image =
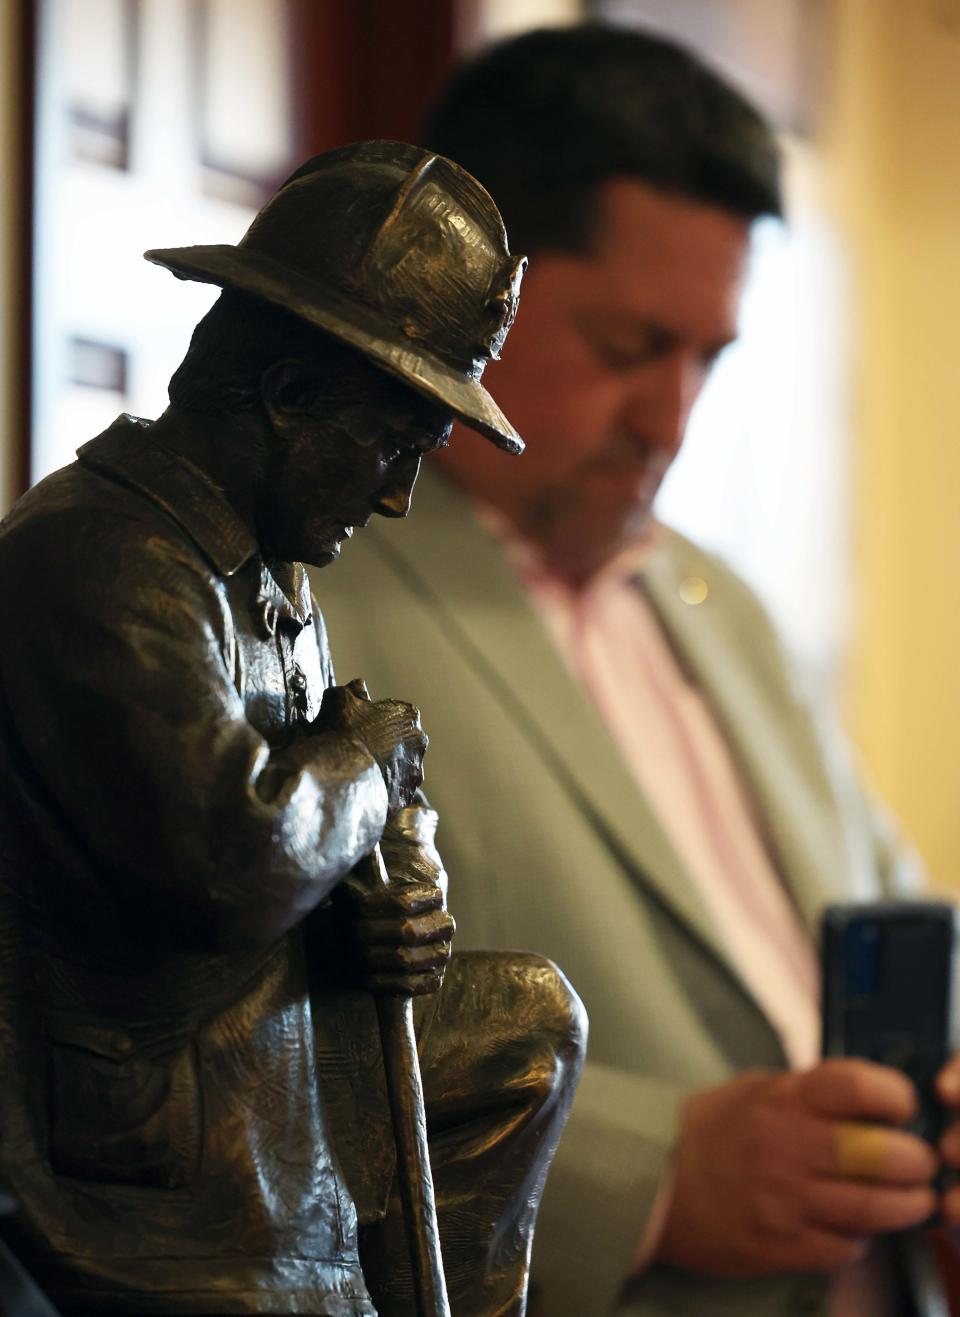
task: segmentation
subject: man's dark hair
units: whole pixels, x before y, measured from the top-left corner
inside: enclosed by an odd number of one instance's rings
[[[569,28],[536,30],[496,45],[457,72],[422,129],[421,142],[466,167],[489,190],[504,216],[513,250],[532,252],[545,248],[582,252],[590,245],[596,189],[613,177],[633,177],[672,196],[716,206],[746,219],[781,214],[778,147],[770,127],[748,102],[681,46],[638,32],[594,23]]]

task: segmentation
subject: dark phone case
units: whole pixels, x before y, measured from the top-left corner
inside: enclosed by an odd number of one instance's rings
[[[824,913],[822,951],[823,981],[822,1016],[823,1056],[860,1056],[901,1070],[917,1085],[921,1108],[912,1129],[933,1143],[940,1135],[944,1112],[933,1091],[933,1079],[952,1051],[952,989],[955,928],[953,907],[945,903],[888,901],[870,904],[829,906]]]

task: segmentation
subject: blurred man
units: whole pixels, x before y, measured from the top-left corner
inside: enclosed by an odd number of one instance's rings
[[[627,1313],[709,1316],[839,1312],[874,1316],[909,1310],[871,1237],[922,1222],[934,1209],[932,1149],[902,1130],[917,1100],[908,1082],[896,1072],[853,1060],[818,1065],[818,979],[813,932],[825,901],[913,890],[914,868],[856,782],[844,749],[799,701],[776,635],[750,592],[724,565],[653,519],[654,496],[683,439],[690,411],[717,357],[735,336],[753,220],[780,212],[777,148],[769,129],[739,96],[679,48],[640,35],[591,27],[526,35],[489,52],[455,79],[423,138],[471,168],[502,206],[512,241],[532,256],[523,302],[505,358],[490,373],[492,391],[522,429],[529,447],[510,482],[478,447],[452,449],[419,493],[421,517],[352,546],[339,580],[316,582],[336,635],[338,661],[418,700],[438,738],[427,789],[439,805],[460,933],[472,944],[535,948],[559,960],[586,1001],[591,1019],[590,1059],[544,1203],[533,1266],[546,1315]]]

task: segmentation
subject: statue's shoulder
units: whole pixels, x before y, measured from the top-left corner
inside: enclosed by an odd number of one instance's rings
[[[105,600],[142,594],[142,587],[161,577],[170,581],[187,577],[197,586],[214,586],[218,573],[176,516],[176,500],[162,493],[162,476],[152,455],[147,424],[123,416],[105,432],[80,448],[77,460],[53,473],[24,494],[0,525],[0,584],[8,598],[29,596],[38,601],[46,599],[87,612],[107,607]],[[196,501],[183,496],[182,505],[194,510]]]
[[[52,473],[30,489],[17,501],[0,525],[0,579],[6,580],[10,574],[28,570],[36,577],[46,562],[56,567],[65,581],[71,570],[95,545],[105,525],[127,520],[133,515],[133,510],[124,517],[123,506],[130,501],[129,493],[105,481],[77,460]]]

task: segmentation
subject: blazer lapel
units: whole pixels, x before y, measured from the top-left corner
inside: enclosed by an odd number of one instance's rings
[[[742,985],[699,897],[654,813],[624,766],[620,752],[571,675],[533,609],[526,605],[519,583],[496,540],[477,524],[465,499],[451,496],[442,478],[427,473],[416,487],[417,510],[408,521],[377,532],[377,539],[392,558],[402,557],[412,588],[429,597],[468,661],[515,711],[517,722],[539,747],[547,767],[566,781],[572,798],[591,815],[610,846],[620,853],[628,870],[655,892],[656,896]]]
[[[849,866],[843,834],[832,809],[823,807],[830,788],[824,780],[822,794],[811,789],[811,773],[822,775],[822,766],[803,752],[808,729],[798,726],[794,710],[781,698],[776,700],[760,678],[758,665],[743,660],[753,644],[761,644],[764,638],[751,632],[749,614],[740,615],[711,606],[710,564],[694,551],[688,551],[684,541],[665,529],[666,543],[644,569],[642,583],[680,659],[703,690],[735,754],[777,868],[806,925],[814,935],[831,880]],[[680,589],[684,579],[691,576],[704,580],[706,596],[697,606],[684,602]]]

